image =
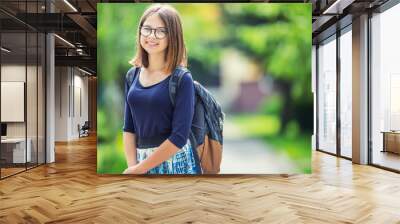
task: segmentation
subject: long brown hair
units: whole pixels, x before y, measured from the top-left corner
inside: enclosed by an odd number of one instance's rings
[[[186,67],[187,65],[187,55],[186,48],[184,43],[182,26],[179,14],[174,8],[168,5],[160,4],[153,4],[144,12],[140,20],[139,26],[137,31],[136,46],[137,50],[135,56],[129,63],[135,66],[143,66],[147,68],[149,65],[148,53],[145,50],[140,43],[140,28],[148,17],[156,13],[157,13],[166,26],[168,33],[167,31],[168,44],[164,60],[167,62],[167,71],[173,71],[178,65]]]

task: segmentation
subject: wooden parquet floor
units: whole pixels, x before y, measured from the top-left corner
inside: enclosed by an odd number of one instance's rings
[[[42,166],[0,181],[0,223],[212,223],[372,223],[400,223],[400,175],[368,166],[353,165],[350,161],[341,159],[318,152],[313,152],[313,175],[233,175],[212,177],[141,177],[117,175],[96,175],[96,140],[94,136],[68,144],[56,144],[56,163]]]

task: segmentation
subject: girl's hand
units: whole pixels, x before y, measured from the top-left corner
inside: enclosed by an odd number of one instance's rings
[[[128,167],[123,173],[124,174],[144,174],[148,171],[142,169],[140,165],[141,164],[136,164],[136,165]]]

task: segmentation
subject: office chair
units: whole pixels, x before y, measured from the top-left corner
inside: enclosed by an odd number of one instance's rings
[[[89,131],[90,127],[89,121],[85,121],[84,126],[83,124],[80,128],[80,126],[78,123],[79,138],[82,137],[87,137],[89,135]]]

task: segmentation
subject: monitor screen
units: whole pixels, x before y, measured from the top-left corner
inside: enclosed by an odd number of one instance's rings
[[[1,136],[7,136],[7,124],[5,123],[1,123]]]

